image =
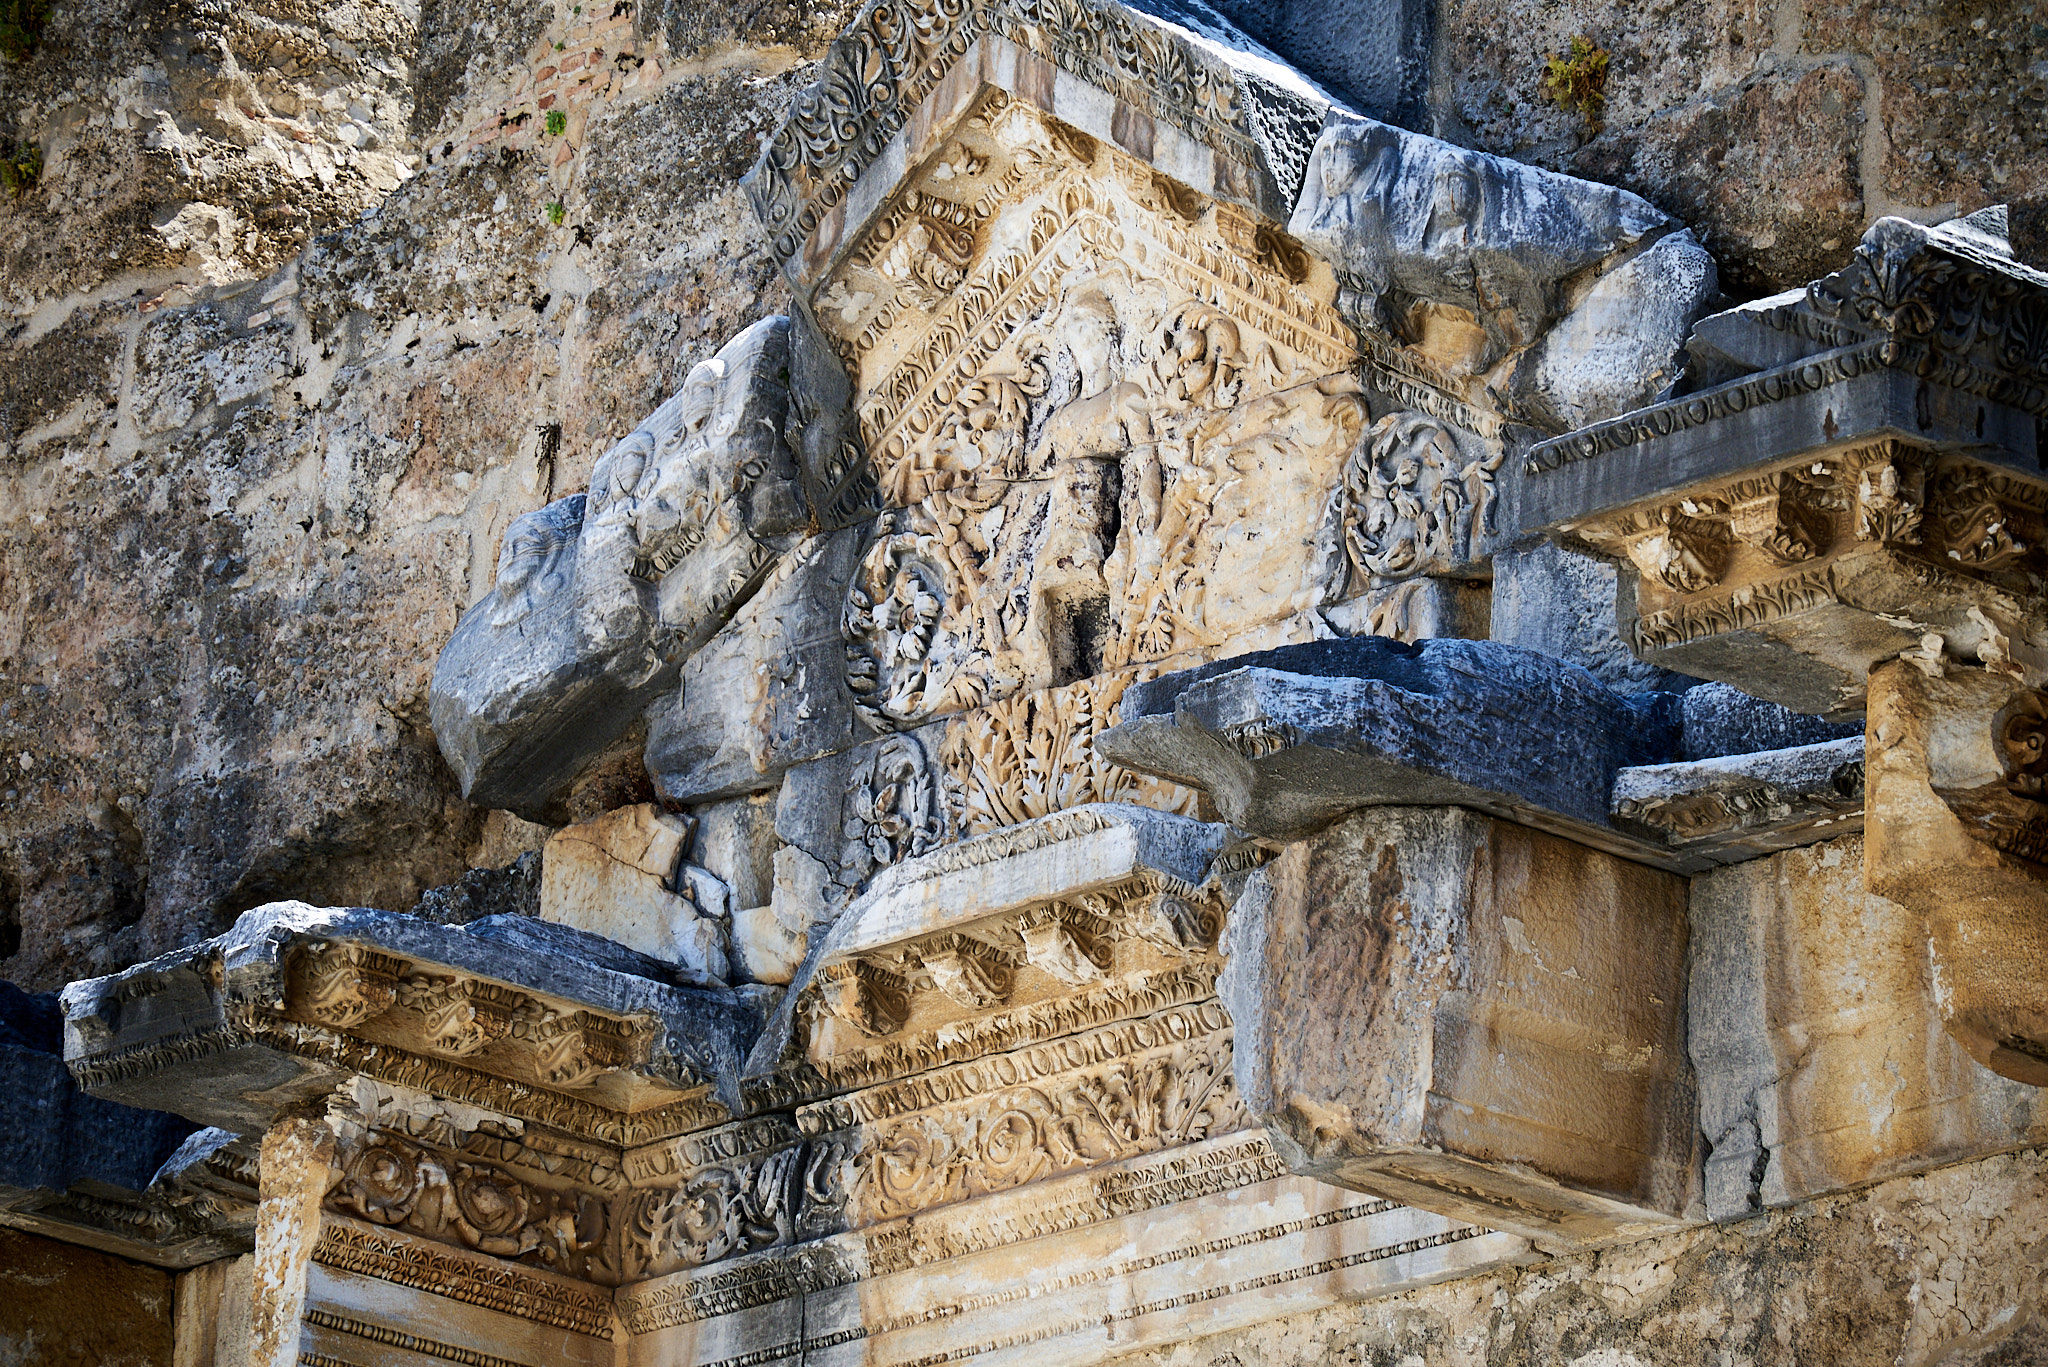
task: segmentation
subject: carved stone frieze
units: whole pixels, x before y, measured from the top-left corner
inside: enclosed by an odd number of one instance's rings
[[[897,1218],[956,1201],[1010,1189],[1053,1176],[1231,1132],[1246,1123],[1231,1080],[1228,1031],[1176,1042],[1092,1069],[1045,1078],[1040,1084],[1002,1089],[965,1103],[878,1119],[864,1126],[850,1158],[849,1209],[856,1225]]]
[[[360,1130],[338,1151],[339,1179],[326,1195],[329,1207],[370,1223],[505,1259],[526,1262],[599,1284],[615,1284],[619,1279],[608,1201],[602,1194],[537,1183],[505,1167],[440,1152],[382,1131]]]

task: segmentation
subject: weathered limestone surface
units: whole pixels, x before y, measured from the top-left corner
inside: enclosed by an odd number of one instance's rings
[[[1667,695],[1618,696],[1580,668],[1537,653],[1491,643],[1428,641],[1415,646],[1370,638],[1293,647],[1221,661],[1136,686],[1126,694],[1123,724],[1102,737],[1103,752],[1117,762],[1204,789],[1228,822],[1265,837],[1295,838],[1357,806],[1430,802],[1466,805],[1607,844],[1630,843],[1608,827],[1608,793],[1621,767],[1667,758],[1678,742],[1676,709]]]
[[[54,975],[180,949],[66,989],[68,1071],[93,1100],[166,1106],[207,1123],[147,1178],[95,1162],[33,1191],[7,1219],[185,1272],[174,1327],[178,1362],[346,1364],[1103,1363],[1250,1329],[1283,1355],[1301,1318],[1462,1282],[1438,1322],[1408,1300],[1331,1358],[1523,1357],[1587,1367],[1760,1354],[1715,1277],[1774,1277],[1772,1258],[1687,1226],[1740,1221],[1761,1246],[1850,1187],[1916,1173],[1955,1222],[1979,1209],[1929,1168],[1967,1162],[2014,1228],[1933,1229],[1881,1205],[1860,1257],[2042,1241],[2029,1159],[1995,1157],[2039,1139],[2043,698],[2040,214],[2028,203],[1924,228],[1831,175],[1887,156],[1875,61],[1800,54],[1835,14],[1702,11],[1717,34],[1769,28],[1773,55],[1734,99],[1814,129],[1726,160],[1764,184],[1807,176],[1815,197],[1675,219],[1649,199],[1386,122],[1469,136],[1444,93],[1514,74],[1452,71],[1473,5],[1347,11],[1229,0],[1263,39],[1320,52],[1306,73],[1197,0],[871,0],[856,11],[567,5],[476,23],[457,1],[380,29],[362,13],[260,16],[302,39],[264,75],[209,18],[195,50],[139,23],[110,61],[157,47],[134,95],[194,187],[240,158],[383,199],[257,281],[281,236],[188,203],[150,222],[167,247],[212,222],[218,239],[167,273],[98,267],[23,285],[0,384],[9,539],[0,586],[0,821],[0,953]],[[1899,1295],[1917,1318],[1888,1361],[2026,1354],[2040,1259],[2008,1254],[1989,1292],[1955,1253]],[[1869,231],[1845,270],[1770,300],[1723,299],[1698,234],[1761,222]],[[1579,1313],[1574,1287],[1654,1300],[1691,1256],[1710,1274],[1659,1326]],[[1712,149],[1725,62],[1635,143]],[[1818,1338],[1841,1295],[1780,1307],[1768,1343],[1829,1361],[1861,1326]],[[104,719],[102,675],[157,729]],[[368,70],[412,107],[350,107]],[[193,140],[189,105],[220,123],[236,152]],[[273,901],[304,890],[420,914]],[[1864,736],[1788,711],[1870,714]],[[57,144],[45,200],[83,164]]]
[[[104,1253],[10,1229],[0,1229],[0,1362],[9,1367],[40,1367],[52,1363],[87,1362],[114,1367],[157,1367],[173,1361],[174,1287],[172,1274]]]
[[[1690,996],[1688,1041],[1700,1087],[1700,1123],[1710,1148],[1704,1172],[1707,1213],[1722,1222],[1916,1171],[2041,1142],[2048,1132],[2043,1093],[1980,1068],[1943,1026],[1922,914],[1866,891],[1864,839],[1852,836],[1720,870],[1694,879],[1690,902],[1692,980],[1713,987]]]
[[[2040,1203],[2048,1193],[2048,1156],[2034,1150],[1884,1184],[1729,1226],[1681,1232],[1617,1248],[1474,1277],[1386,1300],[1322,1311],[1131,1356],[1142,1367],[1299,1367],[1316,1362],[1420,1363],[1427,1367],[1531,1367],[1542,1362],[1594,1367],[1707,1362],[1779,1367],[1823,1361],[1839,1367],[2012,1367],[2040,1360],[2048,1335],[2038,1309],[2042,1281],[2031,1252],[2048,1231]]]
[[[1236,1058],[1242,1096],[1293,1170],[1525,1234],[1547,1249],[1640,1236],[1691,1217],[1699,1197],[1692,1069],[1685,1056],[1685,880],[1501,821],[1454,809],[1391,808],[1357,814],[1289,847],[1249,881],[1227,924],[1229,963],[1219,987],[1238,1030]]]
[[[1927,918],[1936,997],[1943,1022],[1972,1057],[1993,1071],[2036,1087],[2048,1085],[2048,1005],[2033,967],[2048,950],[2048,881],[2043,874],[2043,725],[2048,709],[2040,693],[2003,674],[1961,669],[1932,676],[1908,661],[1893,661],[1872,672],[1866,874],[1872,890]]]

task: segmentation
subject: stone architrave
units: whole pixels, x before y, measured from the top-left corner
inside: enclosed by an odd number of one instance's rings
[[[1219,994],[1236,1025],[1236,1069],[1240,1096],[1292,1170],[1529,1237],[1550,1250],[1643,1236],[1697,1218],[1700,1161],[1691,1066],[1685,1054],[1686,880],[1517,825],[1455,808],[1381,808],[1357,813],[1287,848],[1251,877],[1230,915]]]
[[[682,661],[717,632],[757,588],[810,517],[794,455],[783,438],[789,401],[789,322],[774,317],[753,325],[692,371],[681,391],[595,464],[590,489],[518,519],[506,533],[492,591],[465,614],[437,661],[429,704],[437,740],[469,800],[541,820],[584,767],[633,726],[648,703],[674,685]]]
[[[1700,321],[1695,391],[1539,445],[1502,483],[1502,525],[1520,535],[1544,531],[1620,563],[1619,630],[1641,659],[1688,675],[1721,681],[1802,712],[1854,717],[1863,710],[1866,677],[1873,665],[1902,654],[1965,660],[2043,680],[2048,668],[2038,637],[2048,612],[2039,588],[2048,547],[2048,486],[2041,444],[2048,392],[2041,369],[2048,352],[2048,276],[2011,258],[2001,208],[1932,229],[1889,217],[1870,228],[1849,267],[1807,288]]]
[[[64,994],[67,1066],[85,1092],[245,1133],[262,1132],[281,1111],[325,1097],[351,1075],[368,1075],[422,1090],[438,1089],[485,1107],[559,1126],[604,1129],[608,1107],[662,1110],[677,1123],[739,1107],[737,1068],[761,1027],[758,1003],[747,993],[677,986],[592,965],[555,944],[551,953],[392,913],[277,903],[245,913],[227,933],[119,974],[70,984]]]

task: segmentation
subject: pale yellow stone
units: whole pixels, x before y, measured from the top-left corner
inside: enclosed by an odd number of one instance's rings
[[[543,850],[541,918],[598,935],[720,983],[728,976],[727,930],[728,898],[724,884],[708,872],[685,863],[682,857],[691,832],[688,818],[665,814],[649,803],[619,809],[555,833]]]

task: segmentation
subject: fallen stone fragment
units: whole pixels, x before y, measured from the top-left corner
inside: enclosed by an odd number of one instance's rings
[[[774,317],[753,325],[692,371],[681,391],[595,464],[590,489],[516,520],[504,537],[493,591],[465,614],[437,662],[429,704],[436,738],[470,801],[541,820],[578,773],[635,723],[648,703],[674,685],[684,659],[717,632],[754,591],[809,517],[793,454],[782,437],[789,401],[788,320]]]
[[[1664,853],[1608,824],[1609,790],[1624,766],[1669,760],[1677,743],[1675,700],[1668,694],[1622,699],[1578,666],[1499,643],[1440,640],[1411,645],[1372,637],[1306,644],[1230,659],[1132,686],[1123,697],[1123,723],[1101,734],[1100,751],[1122,766],[1203,788],[1229,823],[1266,839],[1297,839],[1354,808],[1372,805],[1454,804],[1509,817],[1639,859]]]
[[[1804,746],[1671,764],[1625,768],[1617,772],[1611,801],[1615,826],[1724,863],[1737,863],[1777,850],[1854,833],[1863,827],[1864,739],[1857,737]]]
[[[701,985],[721,985],[729,978],[730,889],[712,873],[689,863],[684,854],[693,834],[691,818],[665,813],[650,804],[637,804],[561,830],[549,839],[542,856],[540,919],[611,941],[670,966],[680,980]]]
[[[1552,1250],[1638,1237],[1697,1218],[1699,1159],[1691,1067],[1685,1053],[1686,880],[1511,823],[1451,807],[1360,811],[1298,843],[1253,875],[1230,913],[1219,993],[1235,1024],[1238,1091],[1292,1171],[1525,1236]]]

